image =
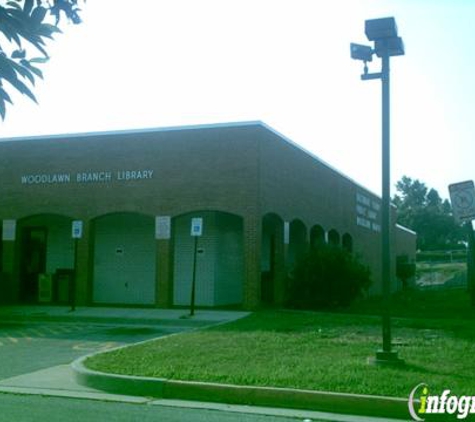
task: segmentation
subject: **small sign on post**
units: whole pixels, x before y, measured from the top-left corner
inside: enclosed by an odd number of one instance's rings
[[[198,217],[191,219],[191,236],[194,237],[194,246],[193,259],[192,278],[191,293],[190,308],[190,317],[194,316],[195,301],[196,279],[197,254],[198,246],[198,238],[202,236],[203,230],[203,218]]]
[[[466,181],[449,185],[449,189],[453,213],[456,220],[458,223],[464,222],[467,230],[468,245],[467,264],[467,283],[471,292],[471,298],[472,306],[475,307],[475,239],[473,229],[472,220],[475,219],[475,187],[473,181]]]
[[[78,239],[82,238],[83,230],[83,222],[80,220],[76,220],[72,222],[72,238],[74,239]]]
[[[203,219],[201,218],[192,218],[191,223],[191,236],[198,237],[202,236],[203,226]]]
[[[70,281],[69,287],[70,299],[71,311],[75,311],[76,303],[76,288],[77,266],[78,240],[82,238],[83,234],[83,221],[79,220],[74,220],[72,223],[72,237],[74,240],[74,273]]]
[[[449,185],[449,189],[453,212],[456,219],[459,222],[475,220],[475,187],[473,181],[465,181],[463,182],[457,183]]]

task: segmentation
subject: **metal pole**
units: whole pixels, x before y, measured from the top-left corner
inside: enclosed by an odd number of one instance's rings
[[[390,79],[389,56],[388,49],[384,48],[382,59],[382,164],[382,271],[383,305],[384,307],[382,319],[383,333],[383,352],[387,353],[391,353],[391,332],[390,309],[390,279],[391,275],[390,230],[390,149]]]
[[[473,228],[471,220],[466,223],[468,241],[467,262],[467,283],[468,289],[470,293],[472,306],[475,307],[475,259],[474,255],[475,251],[475,240]]]
[[[194,236],[194,249],[193,260],[192,281],[191,290],[190,311],[190,316],[194,316],[195,301],[196,279],[196,272],[197,252],[197,248],[198,236]]]
[[[71,312],[75,311],[76,305],[76,289],[77,267],[78,239],[74,237],[74,270],[70,284],[69,288],[70,298]]]

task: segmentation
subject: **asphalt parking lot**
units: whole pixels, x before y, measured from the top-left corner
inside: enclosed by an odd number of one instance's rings
[[[182,330],[180,327],[164,327],[138,324],[130,325],[110,323],[67,322],[53,321],[2,321],[0,325],[0,360],[6,364],[0,366],[0,379],[3,379],[57,365],[68,363],[83,355],[161,336]]]

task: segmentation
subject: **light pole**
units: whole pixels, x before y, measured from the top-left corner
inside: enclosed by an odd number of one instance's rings
[[[402,40],[397,33],[397,26],[393,17],[368,20],[365,21],[365,33],[369,41],[374,41],[374,47],[351,43],[351,58],[364,61],[364,72],[361,76],[362,80],[380,79],[382,83],[382,205],[381,209],[382,231],[381,235],[382,243],[381,249],[382,269],[382,284],[383,302],[382,329],[383,345],[382,350],[377,351],[374,362],[378,364],[403,364],[402,360],[398,358],[397,351],[392,351],[390,300],[391,291],[390,287],[391,271],[391,220],[390,189],[390,56],[404,55],[404,46]],[[367,62],[371,62],[375,53],[382,60],[381,73],[368,73]]]

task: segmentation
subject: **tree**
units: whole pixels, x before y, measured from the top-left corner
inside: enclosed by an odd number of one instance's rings
[[[42,78],[43,74],[37,65],[47,61],[46,41],[53,38],[54,34],[61,32],[58,25],[63,15],[70,21],[78,25],[81,21],[79,14],[78,0],[12,0],[8,1],[0,1],[0,32],[3,36],[0,40],[0,116],[5,119],[7,102],[12,105],[12,101],[7,91],[5,84],[36,102],[36,98],[28,85],[33,86],[37,77]]]
[[[393,203],[398,207],[398,223],[407,227],[417,232],[417,241],[418,249],[425,250],[435,250],[452,249],[457,248],[464,239],[463,229],[455,221],[452,214],[451,206],[448,200],[443,200],[435,189],[428,189],[426,185],[418,180],[404,176],[396,185],[397,193],[393,199]]]

